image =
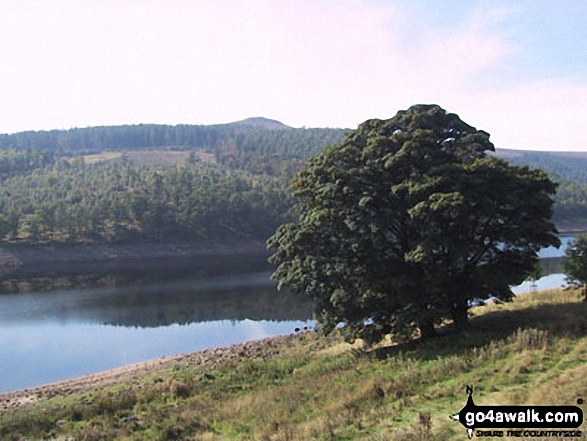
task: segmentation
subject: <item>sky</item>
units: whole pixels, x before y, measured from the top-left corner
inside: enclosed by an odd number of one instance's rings
[[[174,124],[216,124],[260,116],[278,120],[293,127],[330,127],[353,128],[369,118],[391,118],[397,111],[419,103],[434,103],[458,115],[469,124],[488,132],[497,148],[587,151],[587,141],[583,135],[587,122],[587,7],[585,0],[551,1],[527,0],[177,0],[1,0],[0,5],[0,133],[108,125],[149,123]]]

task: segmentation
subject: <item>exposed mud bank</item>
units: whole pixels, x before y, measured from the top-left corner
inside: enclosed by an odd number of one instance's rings
[[[22,246],[8,245],[0,247],[0,275],[1,279],[81,274],[91,272],[95,274],[104,273],[174,269],[204,265],[211,270],[220,272],[224,269],[237,270],[240,263],[244,266],[252,263],[262,265],[268,254],[264,243],[251,241],[226,244],[179,243],[127,244],[68,245],[63,244],[44,246]]]

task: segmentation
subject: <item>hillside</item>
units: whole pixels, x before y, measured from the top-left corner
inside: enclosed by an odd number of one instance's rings
[[[68,130],[32,131],[0,135],[0,150],[35,150],[68,156],[96,154],[107,152],[125,152],[157,150],[161,152],[194,151],[213,155],[217,162],[232,167],[241,167],[248,163],[268,161],[276,158],[294,160],[304,159],[317,154],[326,146],[338,143],[351,129],[310,128],[293,128],[273,119],[261,117],[254,117],[230,123],[210,125],[166,125],[148,124],[78,128]],[[495,155],[517,164],[541,168],[564,180],[580,184],[587,184],[587,152],[524,151],[498,148]],[[187,161],[187,154],[183,154],[182,161]],[[171,160],[170,164],[178,164],[177,160]],[[178,153],[169,153],[170,157]]]
[[[587,231],[587,152],[550,152],[497,149],[497,155],[517,165],[527,165],[533,168],[538,168],[546,171],[554,181],[560,183],[555,199],[555,211],[553,219],[560,231]]]
[[[288,193],[289,183],[308,158],[318,154],[327,146],[339,143],[349,131],[344,129],[293,128],[271,119],[257,117],[231,123],[206,126],[180,125],[175,126],[144,124],[129,126],[97,127],[39,132],[24,132],[0,137],[0,239],[26,243],[152,241],[176,240],[179,236],[194,240],[227,240],[242,239],[265,240],[277,225],[292,218],[291,208],[294,201]],[[554,220],[562,231],[587,230],[587,153],[533,152],[499,149],[497,155],[517,164],[543,168],[560,184],[555,206]]]
[[[583,185],[587,184],[587,152],[555,152],[512,150],[504,149],[497,149],[497,155],[511,162],[521,165],[527,165],[545,170],[550,174],[561,179]]]
[[[251,118],[247,118],[243,120],[230,123],[226,124],[229,126],[244,127],[255,127],[255,128],[272,130],[277,129],[289,129],[293,128],[284,124],[279,121],[266,118],[262,117],[253,117]]]
[[[199,149],[219,155],[250,148],[252,143],[265,145],[274,152],[283,149],[301,149],[305,152],[297,155],[305,156],[317,153],[325,143],[337,143],[348,129],[338,129],[318,128],[314,129],[292,128],[278,121],[260,117],[256,117],[226,124],[204,125],[169,125],[147,124],[77,128],[67,130],[31,131],[0,135],[0,149],[51,151],[63,155],[98,153],[106,151],[126,151],[150,149],[185,150]]]
[[[460,411],[466,403],[465,385],[473,385],[476,405],[576,405],[587,393],[587,303],[579,301],[577,292],[554,291],[518,297],[513,303],[474,308],[471,331],[456,336],[446,327],[444,335],[433,341],[397,346],[389,343],[366,351],[343,342],[337,337],[323,337],[307,332],[225,348],[167,358],[42,387],[0,396],[0,436],[4,439],[112,439],[145,440],[198,439],[206,440],[247,439],[280,440],[345,439],[401,441],[466,440],[466,432],[460,424],[449,419],[449,415]]]

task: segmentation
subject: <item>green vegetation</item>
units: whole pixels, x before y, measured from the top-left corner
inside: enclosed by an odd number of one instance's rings
[[[269,176],[254,177],[244,172],[233,172],[211,165],[187,165],[167,168],[139,167],[124,162],[103,162],[87,165],[82,161],[71,162],[60,160],[55,165],[39,168],[30,173],[6,179],[0,188],[0,237],[32,243],[105,241],[112,242],[135,240],[210,239],[221,240],[239,238],[265,239],[275,227],[288,218],[291,202],[284,183]]]
[[[563,270],[567,276],[568,282],[573,285],[583,287],[584,302],[585,300],[587,303],[587,235],[582,235],[575,238],[566,251],[566,258],[563,264]]]
[[[435,334],[435,325],[450,317],[460,329],[467,327],[467,304],[470,299],[495,296],[507,301],[513,296],[510,287],[524,281],[535,268],[538,251],[543,247],[560,244],[550,217],[555,185],[544,172],[511,165],[485,153],[494,150],[488,134],[466,124],[458,117],[435,105],[416,105],[388,120],[371,120],[364,123],[340,144],[309,160],[293,184],[299,220],[280,226],[268,243],[275,251],[270,260],[278,265],[273,277],[296,292],[305,292],[316,302],[315,315],[321,330],[328,334],[342,321],[342,332],[349,341],[359,338],[374,343],[389,333],[411,339],[413,323],[424,337]]]
[[[271,440],[345,439],[370,440],[462,440],[466,436],[461,425],[447,417],[462,408],[466,401],[465,384],[475,386],[475,402],[480,405],[547,405],[575,405],[577,399],[587,396],[587,304],[579,301],[577,291],[553,291],[517,297],[513,303],[486,306],[474,309],[471,329],[463,334],[446,334],[433,341],[396,346],[384,345],[366,352],[343,342],[339,337],[320,337],[313,333],[303,333],[276,340],[234,348],[235,357],[216,364],[192,364],[189,357],[173,366],[150,371],[113,386],[55,397],[0,413],[0,438],[7,440],[51,438],[89,440],[188,440],[254,439]]]
[[[19,150],[9,149],[7,150],[0,150],[0,178],[7,178],[18,175],[24,174],[46,165],[52,165],[55,161],[55,155],[51,152],[36,150]]]
[[[564,178],[559,178],[555,176],[554,179],[558,181],[559,185],[555,200],[555,212],[553,218],[556,224],[562,228],[569,226],[572,227],[582,226],[583,231],[587,222],[587,185],[571,182]]]
[[[0,135],[0,149],[11,149],[15,151],[34,150],[45,152],[52,152],[58,156],[69,156],[95,154],[105,152],[131,152],[139,150],[165,148],[171,151],[186,150],[207,152],[214,155],[217,163],[231,169],[238,169],[258,173],[273,175],[291,175],[307,157],[318,154],[325,146],[339,142],[348,130],[338,129],[294,129],[274,121],[258,118],[235,123],[209,126],[181,125],[174,126],[146,124],[32,132],[25,132],[8,135]]]
[[[555,212],[553,218],[559,228],[584,229],[587,219],[587,155],[580,153],[563,152],[559,153],[528,151],[530,152],[518,151],[509,152],[505,151],[500,151],[508,161],[520,165],[526,165],[546,171],[559,185],[555,199]]]
[[[288,190],[289,181],[308,155],[317,153],[326,145],[340,140],[345,131],[338,129],[292,129],[279,123],[260,118],[233,124],[213,126],[167,126],[147,125],[74,129],[66,131],[30,132],[0,136],[0,179],[0,239],[31,244],[59,242],[110,242],[184,240],[202,240],[227,241],[237,239],[265,240],[279,224],[292,219],[291,207],[293,203]]]
[[[517,151],[515,155],[510,154],[506,156],[509,161],[519,165],[527,165],[536,168],[543,169],[553,176],[562,177],[569,182],[585,185],[587,185],[587,156],[583,153],[574,153],[570,152],[562,153],[527,151]]]
[[[271,120],[256,118],[236,123],[207,126],[178,125],[174,126],[145,124],[130,126],[96,127],[0,135],[0,231],[0,240],[30,243],[152,241],[187,235],[189,239],[211,237],[220,240],[236,237],[265,240],[279,222],[293,219],[289,210],[293,202],[287,190],[293,177],[303,166],[308,158],[319,154],[326,146],[338,144],[350,130],[339,129],[295,129]],[[532,151],[507,159],[546,168],[561,184],[556,199],[554,221],[565,228],[581,228],[587,218],[587,191],[581,170],[585,170],[579,157],[566,157],[553,154],[538,154],[539,162]],[[219,176],[226,188],[213,189],[209,183],[190,182],[196,190],[216,192],[215,197],[165,201],[147,209],[147,219],[120,205],[134,198],[145,199],[155,173],[163,177],[164,194],[180,193],[185,197],[185,189],[176,188],[169,169],[186,167],[190,174]],[[217,226],[217,215],[223,211],[229,213],[229,224]],[[247,193],[238,207],[233,203],[240,185]],[[135,183],[128,183],[125,175],[141,176]],[[257,216],[254,226],[249,223],[251,215]],[[60,202],[52,188],[59,191]],[[156,214],[163,209],[165,216]],[[235,185],[226,181],[241,182]]]

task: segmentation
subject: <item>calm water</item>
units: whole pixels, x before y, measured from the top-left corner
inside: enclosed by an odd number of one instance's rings
[[[306,324],[311,316],[311,306],[306,299],[277,292],[267,272],[164,283],[140,283],[134,286],[91,288],[40,293],[8,294],[0,295],[0,393],[25,388],[74,377],[148,359],[234,344],[293,332],[295,328]]]
[[[171,274],[168,280],[160,280],[162,274],[141,274],[108,276],[99,280],[85,278],[20,280],[5,282],[1,290],[20,293],[0,295],[0,393],[39,385],[167,355],[196,351],[291,333],[296,328],[310,322],[312,307],[305,298],[277,292],[266,271],[226,276],[199,275],[197,280]],[[537,281],[535,289],[528,281],[513,290],[518,293],[564,286],[564,275],[560,274],[560,259],[571,237],[563,237],[563,248],[542,250],[544,277]],[[55,289],[66,285],[69,289]]]

